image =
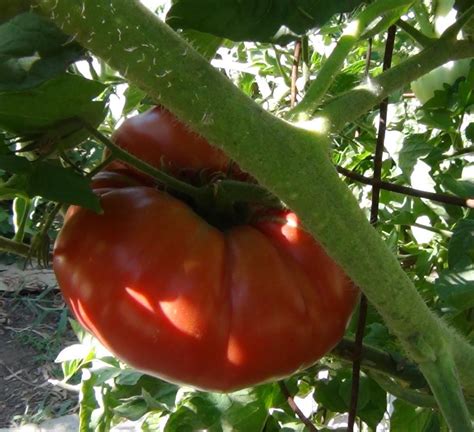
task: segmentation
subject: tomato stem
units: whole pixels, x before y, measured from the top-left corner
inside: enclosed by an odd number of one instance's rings
[[[190,184],[180,180],[158,169],[128,152],[110,140],[99,131],[87,123],[84,123],[85,128],[96,138],[111,152],[110,156],[89,174],[89,177],[96,173],[114,159],[119,159],[146,174],[152,177],[158,182],[175,192],[184,194],[200,207],[209,207],[214,203],[226,203],[231,206],[238,202],[258,203],[267,207],[276,208],[284,207],[280,200],[265,189],[257,184],[225,179],[199,187]]]
[[[107,147],[113,157],[122,161],[130,165],[160,182],[176,192],[183,193],[196,201],[201,200],[204,196],[203,189],[189,184],[178,179],[158,169],[123,149],[114,143],[93,127],[85,122],[84,127],[96,138]]]
[[[400,16],[413,2],[413,0],[378,0],[361,11],[351,22],[344,31],[335,48],[320,69],[316,78],[307,90],[305,95],[299,104],[288,113],[288,117],[293,120],[304,121],[310,119],[342,68],[349,54],[354,47],[361,39],[362,34],[371,23],[385,13],[399,10]]]

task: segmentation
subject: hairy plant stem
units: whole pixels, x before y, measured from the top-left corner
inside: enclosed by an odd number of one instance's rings
[[[474,41],[463,40],[439,39],[424,50],[376,77],[369,80],[364,84],[335,98],[326,105],[318,115],[331,125],[332,130],[336,132],[340,130],[348,123],[355,120],[379,103],[389,95],[409,83],[451,60],[457,60],[465,58],[474,57]]]
[[[417,406],[431,408],[436,408],[437,406],[436,402],[433,396],[425,393],[421,393],[414,390],[404,388],[386,376],[374,372],[368,373],[368,375],[375,381],[387,392],[393,395],[398,399],[404,400]]]
[[[288,113],[288,118],[294,120],[303,121],[307,120],[311,117],[341,69],[349,53],[359,41],[365,29],[376,19],[385,13],[395,10],[400,10],[401,14],[404,6],[408,7],[414,0],[377,0],[359,13],[357,17],[348,25],[334,50],[318,72],[317,77],[308,89],[304,97],[298,105]]]
[[[421,47],[426,47],[433,43],[436,39],[427,36],[418,30],[407,22],[401,19],[399,19],[396,24],[399,27],[412,38],[414,42],[415,42]]]
[[[90,173],[87,176],[91,177],[96,173],[107,166],[108,162],[115,159],[118,159],[155,179],[159,183],[176,192],[184,194],[194,201],[197,205],[209,206],[212,200],[224,200],[232,204],[238,202],[245,202],[256,203],[273,208],[283,208],[281,201],[270,193],[264,188],[254,183],[223,179],[200,187],[192,185],[160,170],[126,151],[110,140],[92,126],[85,124],[85,128],[111,152],[111,155]]]
[[[447,365],[437,361],[445,354],[447,343],[452,353],[465,390],[474,394],[474,348],[447,326],[431,312],[387,246],[367,220],[347,186],[341,181],[328,156],[328,142],[329,126],[316,132],[300,129],[274,117],[247,97],[153,14],[134,0],[36,0],[38,7],[64,30],[146,92],[155,100],[168,108],[180,119],[217,146],[224,149],[245,170],[253,174],[258,181],[297,212],[307,228],[364,292],[383,317],[389,327],[400,339],[409,356],[427,370],[426,365],[443,368]],[[474,42],[442,40],[437,42],[416,56],[379,76],[375,88],[354,90],[326,107],[325,117],[336,130],[369,110],[392,92],[447,61],[474,56]],[[440,370],[441,375],[452,378]]]
[[[363,370],[376,372],[396,379],[402,382],[404,386],[415,388],[427,387],[428,384],[416,365],[400,355],[383,351],[379,349],[363,343],[360,356],[361,360],[361,366]],[[352,362],[356,345],[355,339],[345,338],[338,343],[338,345],[331,351],[331,355],[348,362]]]

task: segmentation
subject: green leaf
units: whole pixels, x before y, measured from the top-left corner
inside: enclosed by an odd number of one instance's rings
[[[165,428],[165,432],[176,431],[193,431],[201,429],[212,431],[231,431],[242,432],[262,430],[269,414],[267,404],[276,397],[277,386],[269,385],[227,394],[194,392],[187,396],[182,404],[170,417]]]
[[[197,430],[222,431],[222,428],[219,427],[219,414],[217,410],[214,410],[212,406],[204,407],[194,407],[197,411],[194,410],[186,406],[182,406],[178,410],[171,414],[164,429],[164,432],[193,432]]]
[[[98,404],[95,395],[94,389],[95,379],[93,374],[92,376],[87,369],[83,374],[81,389],[80,407],[79,416],[79,420],[80,424],[79,428],[80,432],[87,431],[91,430],[90,426],[92,422],[92,415],[94,411],[98,406]]]
[[[386,326],[380,323],[374,322],[367,326],[366,333],[364,337],[364,343],[369,345],[382,348],[386,348],[388,343],[390,343],[390,335],[388,330]]]
[[[462,269],[474,265],[474,219],[462,219],[455,226],[452,237],[448,245],[448,261],[450,269]]]
[[[117,385],[136,385],[140,379],[143,375],[143,373],[137,371],[132,369],[125,369],[120,372],[120,374],[115,381]]]
[[[322,405],[327,409],[333,412],[346,412],[347,408],[347,405],[343,397],[339,394],[339,389],[341,385],[341,381],[342,377],[337,377],[336,377],[328,381],[317,381],[315,388],[314,397],[317,403]]]
[[[465,132],[467,139],[471,141],[472,142],[474,142],[474,122],[472,122],[466,127]]]
[[[371,429],[375,430],[377,426],[383,418],[386,408],[386,392],[374,381],[365,375],[361,375],[360,377],[357,414]],[[346,411],[350,408],[350,403],[352,384],[352,379],[350,378],[342,381],[339,391],[341,396],[344,400],[346,405]]]
[[[42,132],[56,124],[67,119],[80,118],[94,125],[100,123],[106,115],[105,109],[106,101],[96,100],[106,88],[102,83],[86,79],[80,76],[66,73],[31,90],[5,93],[0,93],[0,126],[6,130],[22,136]]]
[[[138,108],[146,97],[146,93],[131,83],[127,88],[124,93],[125,101],[123,111],[124,115],[127,115]]]
[[[164,414],[160,411],[151,411],[153,412],[148,412],[146,417],[143,422],[141,426],[142,431],[145,432],[155,432],[159,430],[161,430],[160,427],[163,415]]]
[[[474,267],[470,267],[461,271],[447,271],[442,273],[437,280],[435,285],[439,296],[445,305],[453,307],[461,311],[474,307]]]
[[[38,15],[31,13],[23,13],[0,26],[0,91],[13,91],[31,88],[64,72],[69,65],[78,60],[84,55],[84,49],[78,44],[70,41],[70,37],[65,34],[50,21]]]
[[[316,401],[327,409],[333,412],[343,413],[348,412],[350,404],[352,383],[352,379],[349,373],[345,370],[340,370],[328,381],[320,381],[316,383],[314,396]],[[386,409],[386,394],[374,380],[362,374],[360,378],[357,415],[374,430],[382,419]]]
[[[448,174],[443,174],[438,176],[438,179],[446,190],[452,193],[461,197],[470,198],[474,196],[474,182],[465,180],[460,180]]]
[[[208,60],[211,60],[215,55],[218,49],[221,45],[223,41],[223,37],[218,37],[208,33],[205,33],[190,29],[182,31],[181,35],[204,57]]]
[[[449,132],[456,132],[457,123],[457,119],[454,117],[452,112],[447,109],[438,109],[434,110],[423,110],[422,115],[419,120],[422,123],[426,124],[427,126]]]
[[[334,14],[351,11],[361,4],[363,0],[281,0],[277,1],[267,0],[175,0],[167,15],[166,22],[175,29],[192,29],[237,41],[249,40],[266,42],[275,41],[286,43],[305,33],[309,29],[322,27]]]
[[[37,196],[41,196],[49,200],[71,204],[79,205],[90,209],[99,212],[100,208],[99,198],[94,194],[89,185],[90,180],[75,173],[72,169],[62,167],[46,161],[38,161],[30,162],[24,158],[12,155],[0,155],[0,168],[17,175],[9,182],[8,186],[24,193],[31,198]]]
[[[134,397],[129,400],[120,404],[113,409],[114,413],[133,421],[137,420],[144,416],[148,411],[148,407],[146,402],[140,398]]]
[[[394,403],[394,410],[390,420],[390,432],[439,432],[440,426],[438,414],[434,413],[432,410],[419,408],[400,400],[396,400]]]
[[[414,134],[408,136],[404,141],[403,146],[398,156],[398,164],[400,168],[409,179],[413,171],[414,167],[419,159],[429,154],[433,147],[428,141],[426,134]]]

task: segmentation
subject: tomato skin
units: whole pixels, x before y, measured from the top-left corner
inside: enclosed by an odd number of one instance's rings
[[[117,145],[157,168],[164,169],[173,174],[179,174],[181,170],[196,172],[202,170],[226,172],[229,168],[230,160],[220,149],[212,146],[202,137],[192,131],[171,113],[163,107],[157,106],[143,113],[128,119],[114,132],[112,139]],[[114,162],[109,169],[121,168],[125,165],[120,162]]]
[[[201,389],[227,392],[285,376],[312,364],[332,348],[341,338],[358,296],[357,291],[341,270],[325,253],[310,235],[297,226],[296,216],[288,212],[282,213],[283,221],[262,220],[253,225],[238,226],[222,232],[208,224],[182,202],[164,193],[145,186],[129,187],[124,184],[101,184],[103,214],[72,206],[66,214],[64,226],[55,244],[53,266],[64,297],[79,321],[121,359],[138,369],[173,382],[189,384]]]

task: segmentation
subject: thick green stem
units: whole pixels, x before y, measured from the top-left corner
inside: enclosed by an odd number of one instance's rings
[[[428,394],[421,393],[413,390],[404,388],[386,376],[378,373],[370,372],[372,373],[367,374],[373,379],[386,391],[394,396],[398,399],[401,399],[420,407],[434,408],[438,407],[434,398],[434,397]]]
[[[272,195],[265,189],[255,184],[231,180],[223,180],[212,185],[215,195],[219,194],[224,196],[230,198],[233,203],[238,202],[257,203],[272,208],[283,208],[283,204],[279,199]]]
[[[415,0],[377,0],[361,12],[347,27],[331,54],[318,73],[316,80],[311,84],[302,100],[287,116],[293,120],[304,121],[310,118],[320,103],[321,100],[326,93],[338,74],[350,52],[358,42],[362,34],[371,23],[381,15],[395,9],[401,9],[404,5],[408,6]]]
[[[401,19],[397,21],[396,25],[402,29],[406,33],[421,47],[426,47],[435,41],[435,39],[427,36],[414,27],[404,20]]]
[[[430,361],[420,363],[420,368],[427,379],[444,417],[452,431],[461,432],[472,432],[473,426],[467,406],[463,396],[462,389],[459,383],[459,379],[457,375],[455,362],[453,360],[449,349],[436,353],[437,357]]]
[[[361,360],[361,367],[366,371],[370,371],[397,379],[399,381],[403,382],[405,386],[416,388],[427,387],[426,381],[416,365],[400,355],[389,353],[368,345],[362,345]],[[347,361],[352,362],[353,358],[353,353],[355,349],[355,344],[354,340],[345,338],[331,351],[331,355]]]
[[[225,151],[261,183],[298,213],[303,222],[335,260],[339,262],[384,318],[388,326],[400,339],[410,357],[417,362],[425,364],[444,351],[446,341],[457,341],[449,348],[465,355],[464,363],[457,363],[458,372],[466,390],[474,394],[474,349],[443,324],[428,308],[388,247],[369,223],[352,194],[340,179],[328,156],[328,129],[314,132],[297,128],[269,114],[241,92],[155,16],[134,0],[38,0],[39,7],[62,28],[144,90],[156,101],[162,103],[192,128]],[[420,64],[420,57],[408,64],[425,72],[454,57],[459,58],[474,54],[474,43],[442,41],[429,56],[421,57],[428,65]],[[349,120],[342,112],[353,105],[356,116],[369,109],[386,95],[385,88],[368,102],[355,94],[341,110],[342,121],[333,113],[329,118],[340,126]],[[409,78],[401,74],[400,67],[385,73],[395,89],[422,75],[413,72]],[[396,77],[399,85],[392,84]],[[456,363],[460,357],[454,353]]]
[[[474,57],[474,41],[462,40],[450,40],[440,39],[422,51],[367,82],[363,85],[347,92],[328,103],[319,115],[330,124],[334,132],[341,130],[345,125],[363,115],[389,95],[434,69],[452,60]]]

